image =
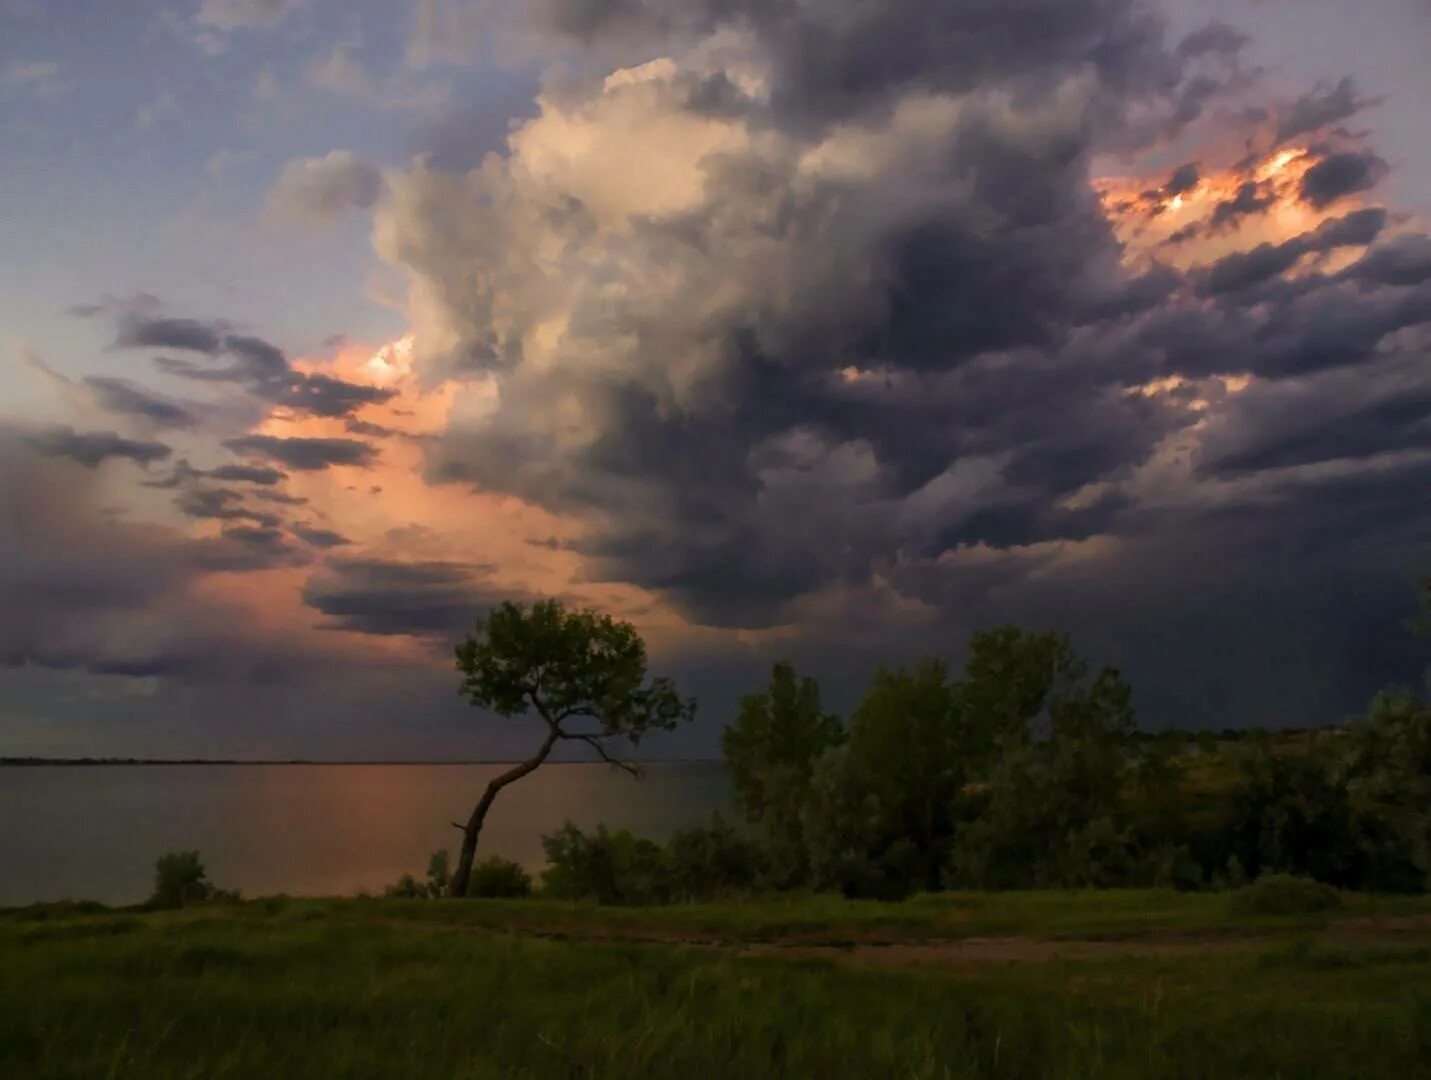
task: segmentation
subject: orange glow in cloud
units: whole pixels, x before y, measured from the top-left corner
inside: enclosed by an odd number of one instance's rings
[[[1204,265],[1233,252],[1245,250],[1262,243],[1280,243],[1317,226],[1320,222],[1364,205],[1353,198],[1319,210],[1299,199],[1302,177],[1320,158],[1306,147],[1282,148],[1241,171],[1232,168],[1206,171],[1191,189],[1169,197],[1158,189],[1164,178],[1117,177],[1095,181],[1095,189],[1131,264],[1154,258],[1181,269]],[[1242,214],[1234,209],[1240,193],[1256,207]]]
[[[369,468],[341,467],[291,475],[289,491],[308,500],[310,516],[354,542],[346,551],[362,550],[382,557],[449,560],[473,563],[493,563],[522,579],[521,586],[538,591],[551,591],[571,576],[573,556],[528,543],[571,532],[557,517],[506,495],[477,492],[458,484],[429,485],[424,478],[422,440],[439,434],[446,426],[458,390],[452,382],[424,391],[412,369],[412,337],[406,336],[377,348],[346,347],[330,360],[299,359],[294,365],[299,371],[327,373],[357,383],[383,387],[395,393],[390,400],[364,407],[356,414],[357,430],[350,429],[344,419],[297,415],[276,409],[259,429],[264,434],[285,437],[350,438],[373,444],[379,460]]]
[[[286,491],[307,501],[290,515],[293,521],[337,532],[351,542],[332,554],[396,560],[440,560],[493,568],[492,583],[514,595],[564,595],[634,619],[647,628],[679,622],[644,590],[624,584],[583,582],[581,557],[561,545],[578,534],[576,524],[507,494],[477,491],[462,484],[429,484],[424,476],[423,441],[445,431],[459,394],[454,382],[424,389],[413,368],[413,336],[407,335],[377,348],[349,345],[330,358],[299,358],[293,365],[300,372],[325,374],[394,391],[392,399],[361,408],[351,429],[346,419],[308,416],[277,408],[256,431],[271,436],[359,439],[376,447],[377,463],[367,468],[337,466],[310,472],[291,470]],[[245,575],[242,581],[212,584],[235,602],[261,606],[268,620],[322,625],[322,618],[303,604],[299,593],[313,567]],[[396,638],[380,644],[365,642],[362,647],[394,652],[422,650],[412,639]],[[324,630],[331,637],[359,639],[368,635]]]

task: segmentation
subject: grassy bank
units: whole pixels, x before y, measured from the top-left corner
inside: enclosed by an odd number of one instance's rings
[[[1241,918],[1230,915],[1225,896],[1122,892],[921,897],[899,905],[855,904],[820,898],[638,910],[595,909],[541,902],[260,901],[159,913],[33,909],[0,916],[0,1076],[352,1076],[581,1077],[1348,1076],[1424,1075],[1431,1067],[1431,934],[1426,901],[1353,898],[1342,911],[1317,917]],[[939,962],[941,944],[989,938],[1147,944],[1022,962]],[[930,963],[871,963],[874,942],[923,943]],[[1215,943],[1236,936],[1238,948],[1190,948],[1169,956],[1155,947],[1168,940]],[[833,946],[816,959],[804,947],[812,942]]]

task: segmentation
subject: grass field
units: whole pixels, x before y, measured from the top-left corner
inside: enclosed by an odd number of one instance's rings
[[[1335,913],[1313,917],[1232,917],[1226,895],[1120,892],[931,895],[892,905],[811,897],[650,909],[594,908],[540,901],[263,900],[161,913],[45,907],[0,912],[0,1077],[390,1076],[475,1077],[1327,1077],[1431,1076],[1431,901],[1352,897]]]

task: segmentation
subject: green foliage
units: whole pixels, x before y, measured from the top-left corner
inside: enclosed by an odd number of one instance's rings
[[[843,740],[844,733],[838,718],[823,711],[816,681],[798,677],[789,662],[775,663],[768,688],[743,698],[735,721],[722,732],[723,754],[737,802],[749,820],[761,825],[767,852],[768,868],[777,884],[793,884],[803,880],[807,871],[805,847],[801,826],[801,809],[808,795],[812,770],[820,755]]]
[[[534,708],[548,724],[559,725],[571,719],[596,723],[598,736],[620,735],[634,743],[651,730],[671,730],[694,715],[695,701],[681,698],[668,678],[646,680],[647,661],[644,643],[632,625],[591,610],[570,611],[558,600],[544,600],[527,607],[507,601],[492,610],[456,649],[457,666],[464,676],[459,690],[473,704],[503,716],[519,716]]]
[[[1378,889],[1409,891],[1431,888],[1431,705],[1409,691],[1387,691],[1375,698],[1365,721],[1351,729],[1347,787],[1353,815],[1366,860],[1365,884]]]
[[[1296,754],[1278,753],[1271,742],[1261,738],[1250,743],[1237,761],[1237,778],[1224,803],[1224,825],[1218,848],[1239,860],[1250,877],[1279,873],[1310,877],[1346,888],[1359,884],[1365,864],[1365,852],[1359,845],[1352,806],[1339,755],[1317,746]]]
[[[661,848],[650,840],[635,837],[627,830],[611,831],[600,825],[594,835],[587,835],[570,822],[541,840],[549,863],[542,877],[544,894],[557,899],[592,900],[600,904],[640,905],[666,902],[670,895],[670,885],[665,873]]]
[[[810,885],[819,890],[836,890],[849,897],[866,897],[893,891],[880,853],[884,815],[871,785],[857,772],[858,766],[847,744],[823,754],[814,766],[807,800],[802,808],[802,826],[807,845]]]
[[[1065,638],[1004,629],[974,636],[970,674],[959,686],[961,701],[979,717],[972,729],[993,734],[988,744],[1003,748],[968,807],[967,821],[950,850],[944,879],[949,885],[1000,888],[1129,884],[1146,875],[1148,866],[1126,808],[1127,770],[1133,727],[1130,692],[1115,670],[1104,669],[1094,676]],[[1158,755],[1148,777],[1171,766],[1166,755]],[[1001,692],[999,678],[1010,680]]]
[[[1231,910],[1236,915],[1294,915],[1313,914],[1332,910],[1341,906],[1342,898],[1336,889],[1311,879],[1287,874],[1268,874],[1231,894]]]
[[[633,625],[590,610],[569,611],[559,600],[544,600],[527,607],[507,601],[492,610],[456,649],[456,663],[463,676],[460,691],[474,705],[511,718],[534,710],[548,729],[534,756],[491,779],[464,827],[457,868],[450,878],[449,891],[459,897],[467,894],[478,840],[486,816],[500,791],[540,767],[560,741],[580,741],[614,764],[623,765],[606,747],[613,738],[636,746],[650,731],[670,730],[695,716],[695,699],[680,698],[669,678],[648,678],[645,646]]]
[[[412,874],[404,874],[397,882],[384,888],[383,897],[390,899],[430,899],[425,883],[419,882]]]
[[[447,891],[450,877],[448,852],[444,849],[434,852],[430,857],[427,872],[427,890],[434,898],[445,895]]]
[[[478,861],[474,864],[466,895],[470,897],[501,899],[516,899],[531,896],[533,883],[530,875],[518,862],[494,855]]]
[[[388,899],[437,899],[447,895],[450,877],[449,870],[449,857],[446,850],[440,850],[433,853],[430,857],[425,881],[420,881],[410,874],[404,874],[396,883],[385,888],[383,894]]]
[[[789,662],[775,663],[767,690],[743,697],[736,720],[722,733],[722,747],[735,796],[747,815],[756,820],[766,811],[769,801],[765,778],[771,768],[787,768],[808,777],[816,757],[842,740],[843,732],[838,718],[823,711],[818,686],[814,679],[798,677]]]
[[[941,863],[954,828],[954,817],[976,750],[944,664],[928,659],[911,670],[877,670],[870,688],[852,718],[849,777],[862,787],[878,818],[876,857],[887,874],[896,866],[907,866],[924,888],[938,888]],[[887,850],[901,845],[892,860]]]
[[[174,909],[213,898],[216,891],[207,878],[206,870],[196,850],[166,853],[156,860],[153,891],[147,906],[160,909]]]
[[[707,825],[679,830],[672,835],[663,851],[665,880],[671,899],[682,902],[716,899],[750,892],[761,878],[764,870],[764,858],[760,847],[746,834],[735,828],[717,812]]]
[[[717,815],[706,825],[676,831],[664,847],[623,830],[611,831],[602,826],[589,835],[570,823],[542,839],[549,863],[543,875],[543,894],[547,897],[627,906],[689,902],[748,894],[762,878],[763,854],[758,844]]]
[[[1067,638],[1053,633],[1033,633],[1010,625],[974,633],[958,691],[960,705],[985,757],[1004,744],[1025,742],[1036,734],[1041,720],[1046,728],[1051,714],[1065,696],[1066,686],[1080,682],[1086,674],[1086,664],[1075,655]]]

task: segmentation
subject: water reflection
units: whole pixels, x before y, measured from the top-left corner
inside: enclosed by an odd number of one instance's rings
[[[350,765],[342,766],[156,766],[0,768],[0,906],[66,898],[90,898],[115,903],[138,901],[148,894],[153,861],[166,850],[199,848],[216,885],[246,894],[342,895],[379,890],[406,872],[422,875],[429,853],[443,846],[455,852],[457,833],[450,822],[464,820],[488,779],[506,766]],[[549,765],[502,792],[484,827],[480,852],[503,854],[537,871],[543,863],[540,836],[568,819],[586,827],[602,823],[658,838],[728,806],[728,785],[719,763],[652,764],[641,781],[604,765]]]

